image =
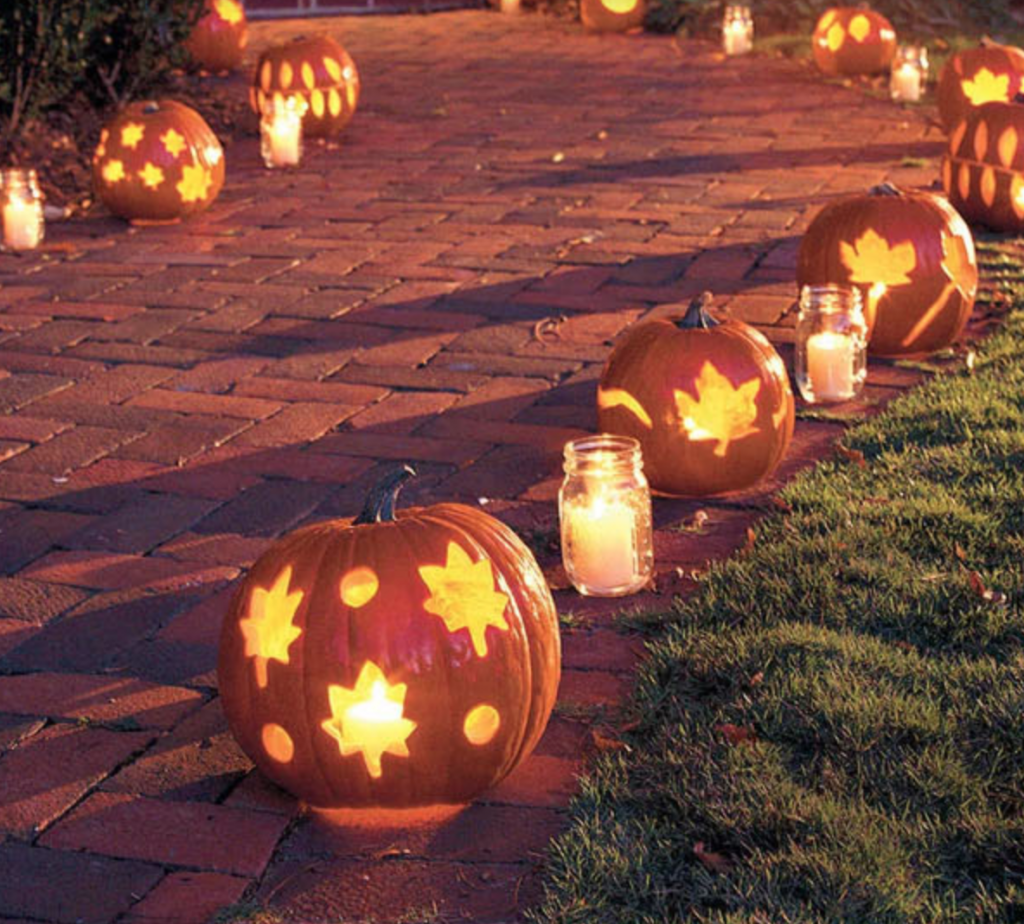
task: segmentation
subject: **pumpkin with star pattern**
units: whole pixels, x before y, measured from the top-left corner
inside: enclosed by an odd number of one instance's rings
[[[98,197],[112,213],[134,222],[170,222],[196,214],[212,205],[223,185],[225,174],[225,161],[223,149],[217,137],[199,113],[184,104],[169,100],[135,102],[125,107],[103,128],[92,160],[93,184]]]
[[[218,664],[219,689],[225,713],[238,743],[267,777],[312,806],[405,808],[466,802],[501,780],[530,754],[543,732],[555,700],[560,672],[560,642],[556,610],[548,586],[530,551],[507,526],[479,510],[450,502],[395,512],[396,494],[413,472],[405,466],[372,488],[362,514],[353,522],[334,520],[303,527],[277,542],[257,560],[233,599],[223,623]]]

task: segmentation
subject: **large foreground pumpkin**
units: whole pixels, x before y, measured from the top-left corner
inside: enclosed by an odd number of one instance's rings
[[[560,672],[560,645],[556,611],[545,580],[531,553],[508,527],[477,509],[452,503],[393,512],[396,492],[412,470],[405,469],[377,486],[357,522],[331,521],[302,529],[277,542],[256,562],[235,597],[223,624],[218,670],[221,697],[232,731],[244,750],[267,776],[311,805],[405,807],[464,802],[501,780],[531,752],[542,734],[555,700]]]
[[[711,297],[707,293],[692,302],[684,316],[639,323],[616,345],[605,366],[598,388],[598,426],[605,432],[634,437],[642,446],[645,473],[653,489],[673,495],[711,495],[744,490],[770,474],[785,454],[794,429],[794,401],[784,363],[766,338],[754,328],[735,320],[716,321],[706,312]]]
[[[959,337],[970,315],[977,289],[978,275],[973,238],[963,218],[942,198],[931,193],[906,191],[884,183],[865,194],[842,199],[823,208],[810,224],[802,240],[798,256],[797,279],[799,285],[856,285],[861,291],[870,333],[869,352],[885,356],[931,353],[949,346]]]

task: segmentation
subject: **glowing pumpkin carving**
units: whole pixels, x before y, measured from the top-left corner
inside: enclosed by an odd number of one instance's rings
[[[798,256],[797,282],[802,285],[855,284],[861,291],[870,334],[869,351],[884,356],[931,353],[949,346],[959,337],[969,317],[977,290],[978,274],[973,239],[964,220],[943,198],[927,193],[905,192],[885,183],[864,195],[844,199],[826,206],[811,223],[804,236]]]
[[[950,58],[941,70],[937,90],[937,100],[940,119],[946,132],[950,133],[966,120],[974,108],[990,102],[1010,102],[1024,89],[1024,50],[983,40],[979,47],[959,52]]]
[[[827,75],[870,75],[885,70],[890,64],[895,54],[897,43],[895,29],[886,17],[867,8],[855,7],[838,7],[827,10],[818,21],[812,37],[813,56],[819,69]]]
[[[1024,95],[1010,103],[992,102],[973,109],[965,122],[956,128],[950,138],[949,153],[943,164],[943,184],[952,204],[967,221],[978,223],[998,231],[1024,232]]]
[[[303,131],[306,136],[325,137],[337,134],[349,123],[357,107],[360,88],[359,76],[353,60],[339,44],[327,35],[313,38],[301,39],[266,50],[260,57],[256,67],[253,86],[250,91],[250,101],[254,112],[263,112],[269,99],[300,95],[308,105],[303,120]]]
[[[217,137],[198,113],[183,104],[164,100],[135,103],[127,106],[101,131],[100,140],[93,157],[93,184],[99,198],[115,214],[132,221],[171,221],[200,212],[215,200],[224,182],[225,166],[223,149]]]
[[[641,27],[645,16],[645,0],[581,0],[580,7],[581,22],[586,30],[597,32],[622,32]]]
[[[560,645],[556,613],[550,592],[532,555],[509,528],[478,510],[453,503],[394,512],[396,494],[412,470],[403,469],[372,490],[362,515],[353,523],[330,521],[301,529],[279,541],[257,561],[233,600],[222,629],[218,676],[225,714],[240,745],[266,775],[304,801],[319,807],[364,806],[406,807],[466,801],[503,778],[532,751],[544,729],[555,700],[560,672]]]
[[[654,490],[677,495],[710,495],[744,490],[771,474],[786,452],[794,428],[794,402],[785,366],[767,339],[754,328],[735,320],[716,321],[705,311],[712,298],[707,293],[692,302],[683,317],[650,321],[637,325],[616,345],[603,370],[598,389],[598,423],[601,431],[638,438],[642,446],[645,473]]]
[[[236,68],[241,64],[247,41],[247,22],[241,0],[205,0],[203,13],[186,42],[186,47],[195,62],[211,71],[224,71]]]

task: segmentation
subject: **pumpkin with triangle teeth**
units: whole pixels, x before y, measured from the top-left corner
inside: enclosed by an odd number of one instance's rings
[[[946,348],[960,336],[971,313],[977,289],[978,273],[973,237],[963,218],[941,197],[925,192],[904,191],[886,183],[862,195],[844,198],[823,208],[805,231],[798,254],[797,281],[799,285],[854,285],[861,290],[866,321],[870,330],[869,351],[879,356],[897,356],[930,353]]]
[[[465,802],[500,781],[532,751],[543,732],[555,700],[560,673],[560,643],[556,609],[544,578],[530,551],[507,526],[479,510],[454,503],[395,511],[396,494],[413,471],[404,467],[373,489],[357,521],[328,521],[303,528],[280,540],[259,558],[236,594],[223,623],[217,675],[224,710],[237,741],[265,775],[307,803],[320,807],[408,807]]]
[[[978,47],[957,52],[944,65],[940,74],[937,89],[937,102],[940,120],[946,133],[950,133],[965,121],[975,108],[990,102],[1011,102],[1024,88],[1024,50],[1013,46],[999,44],[986,39],[981,42]]]
[[[667,494],[698,496],[735,492],[749,488],[772,473],[785,454],[793,433],[795,408],[786,368],[778,353],[758,330],[737,320],[715,320],[707,311],[712,297],[707,293],[693,301],[683,315],[639,323],[615,346],[603,370],[598,387],[598,426],[604,432],[636,438],[642,446],[645,473],[653,489]]]
[[[897,44],[896,33],[890,21],[883,15],[864,7],[838,7],[827,10],[818,21],[812,37],[812,52],[818,68],[826,75],[871,75],[885,70],[893,60]]]
[[[307,105],[303,119],[303,132],[308,137],[329,137],[340,133],[350,121],[357,108],[360,90],[360,80],[354,62],[345,50],[331,37],[324,35],[312,38],[303,38],[270,48],[262,53],[257,63],[250,95],[250,102],[254,111],[260,113],[266,111],[269,101],[290,96],[300,96]]]

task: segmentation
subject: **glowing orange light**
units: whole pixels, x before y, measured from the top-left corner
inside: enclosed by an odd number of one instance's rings
[[[137,173],[145,186],[150,189],[157,189],[164,181],[164,172],[154,164],[147,162],[144,168]]]
[[[752,379],[736,387],[709,362],[705,361],[695,382],[696,397],[676,388],[674,394],[681,427],[689,439],[696,442],[715,441],[714,456],[725,457],[730,443],[756,433],[761,429],[753,425],[758,415],[757,400],[762,384],[760,379]]]
[[[865,283],[883,282],[888,286],[908,284],[912,281],[909,275],[917,267],[917,256],[912,240],[893,245],[870,227],[852,246],[846,242],[840,243],[840,254],[842,262],[850,272],[850,282]]]
[[[859,14],[852,19],[849,28],[849,34],[859,43],[863,43],[866,38],[870,35],[871,29],[871,23],[867,16]]]
[[[213,6],[216,13],[219,18],[226,23],[231,24],[236,24],[242,22],[244,17],[242,6],[234,0],[214,0]]]
[[[637,7],[638,0],[602,0],[602,5],[612,13],[621,14],[629,13]]]
[[[1008,101],[1010,97],[1009,85],[1010,79],[1008,73],[997,76],[987,68],[982,67],[971,79],[961,81],[961,87],[964,94],[974,106],[978,106],[988,102],[997,101]]]
[[[632,394],[622,389],[612,388],[606,389],[598,387],[598,404],[601,409],[608,410],[618,407],[623,407],[635,416],[643,426],[649,429],[653,427],[653,421],[648,413]]]
[[[308,90],[313,90],[316,82],[315,78],[315,74],[313,69],[309,62],[304,61],[301,66],[301,74],[302,82]]]
[[[115,183],[125,178],[126,174],[124,168],[123,162],[115,159],[107,162],[103,167],[101,173],[105,182],[110,183]]]
[[[182,168],[182,178],[176,186],[182,201],[186,203],[200,201],[207,199],[213,180],[212,174],[201,165],[193,164]]]
[[[418,724],[403,717],[407,684],[389,685],[380,667],[368,660],[361,670],[354,687],[350,689],[337,685],[330,685],[327,690],[332,717],[321,722],[323,730],[337,741],[341,754],[347,756],[359,753],[363,758],[367,771],[372,778],[380,778],[383,772],[382,757],[385,753],[401,757],[409,757],[407,740]]]
[[[355,608],[360,608],[370,602],[378,592],[379,586],[379,580],[375,572],[367,567],[357,567],[344,575],[340,583],[340,596],[345,605]]]
[[[136,123],[128,123],[121,129],[121,144],[134,150],[138,145],[144,136],[145,128],[143,125]]]
[[[160,139],[165,149],[173,158],[177,158],[181,152],[185,149],[186,145],[185,139],[182,135],[172,128],[167,131]]]
[[[1002,133],[997,144],[997,148],[1000,161],[1004,167],[1010,168],[1016,155],[1019,144],[1019,136],[1015,127],[1010,126]]]
[[[500,715],[494,707],[488,704],[482,704],[473,708],[464,718],[463,731],[466,738],[473,745],[482,746],[492,741],[500,728]]]
[[[834,53],[838,52],[844,43],[846,33],[841,23],[835,23],[828,30],[826,36],[827,47]]]
[[[333,58],[325,55],[322,60],[327,71],[332,80],[336,82],[340,82],[342,78],[342,66],[340,62]]]
[[[481,658],[487,655],[486,631],[490,625],[507,632],[508,626],[503,614],[509,598],[503,593],[496,591],[494,577],[490,560],[486,558],[474,563],[470,556],[458,543],[450,541],[447,548],[447,560],[444,566],[421,566],[418,570],[421,578],[431,591],[431,596],[423,603],[424,611],[440,616],[451,634],[466,628],[469,632],[475,652]]]
[[[276,660],[285,664],[289,663],[289,647],[303,632],[292,622],[304,595],[300,590],[288,592],[292,574],[292,566],[287,566],[279,574],[269,590],[259,587],[254,588],[250,600],[248,617],[238,623],[245,640],[245,656],[254,658],[257,682],[260,688],[266,688],[268,680],[268,660]]]
[[[262,727],[261,738],[264,749],[271,758],[281,763],[289,763],[294,757],[294,743],[288,732],[281,726],[275,723],[268,723]]]

